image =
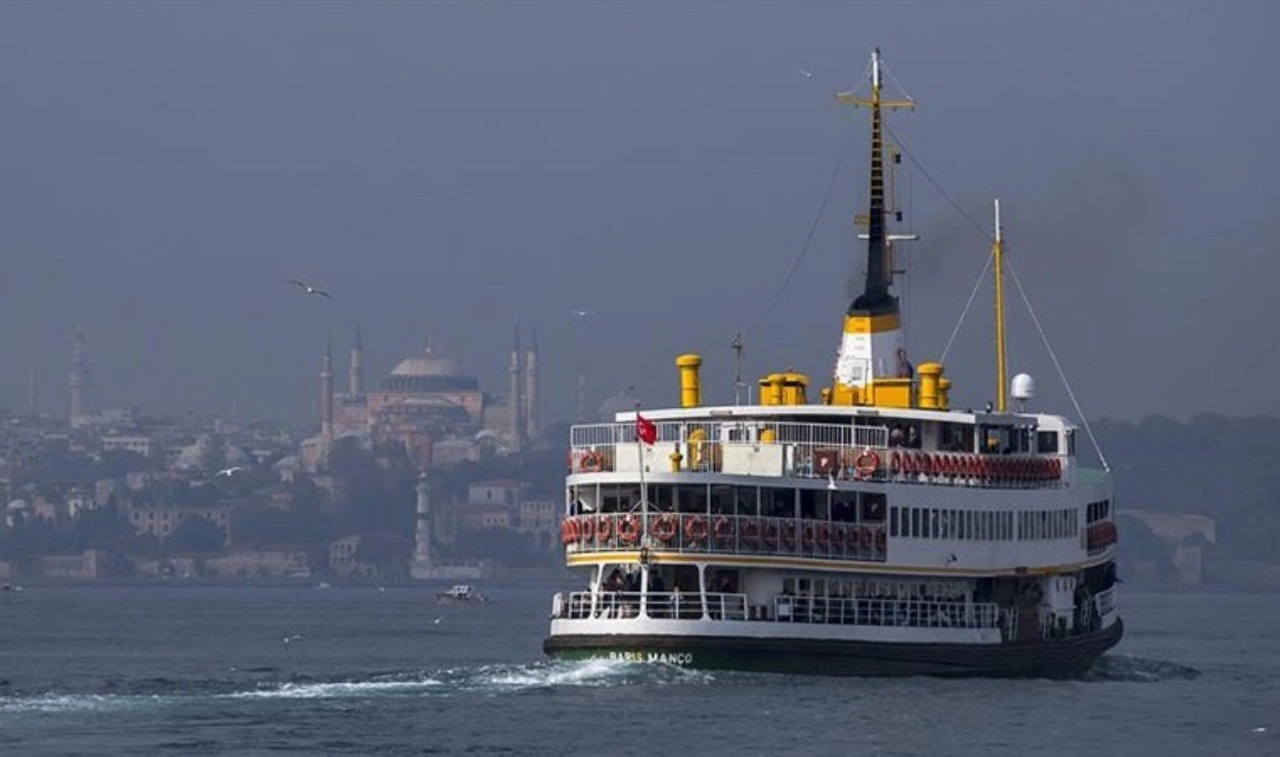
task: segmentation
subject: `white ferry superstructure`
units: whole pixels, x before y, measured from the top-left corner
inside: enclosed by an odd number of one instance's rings
[[[913,367],[906,360],[897,298],[891,294],[894,236],[888,233],[881,111],[914,103],[882,99],[879,51],[872,58],[870,97],[838,96],[871,111],[871,175],[866,286],[847,311],[832,383],[810,404],[808,376],[790,370],[760,378],[758,405],[702,406],[699,356],[678,357],[682,407],[617,413],[612,423],[573,426],[562,535],[568,565],[586,571],[583,589],[555,595],[545,652],[555,657],[653,661],[700,667],[848,675],[980,675],[1070,677],[1082,675],[1124,633],[1117,606],[1111,474],[1081,466],[1076,456],[1076,426],[1058,415],[1009,411],[1005,361],[1001,237],[998,218],[995,235],[997,398],[985,412],[952,409],[949,382],[937,361]],[[1025,399],[1030,381],[1018,376],[1012,393]]]

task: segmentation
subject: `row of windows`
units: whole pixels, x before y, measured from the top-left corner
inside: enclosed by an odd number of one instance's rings
[[[698,513],[828,520],[839,522],[884,522],[886,515],[886,497],[883,493],[710,484],[648,484],[649,505],[655,510],[665,512]],[[610,513],[634,511],[641,501],[639,484],[589,484],[570,487],[571,515],[586,511]]]
[[[1092,503],[1086,507],[1087,517],[1087,523],[1091,524],[1106,519],[1110,515],[1111,505],[1109,500],[1104,500]]]
[[[1073,508],[1044,511],[1019,513],[1019,538],[1023,540],[1073,538],[1077,536],[1079,530],[1078,511]]]
[[[996,541],[1050,539],[1075,537],[1078,532],[1078,511],[1070,508],[1046,511],[1026,512],[1004,510],[998,511],[975,511],[941,508],[890,508],[889,535],[914,538],[953,539],[984,541]]]

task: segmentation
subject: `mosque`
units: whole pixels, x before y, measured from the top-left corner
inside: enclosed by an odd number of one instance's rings
[[[436,354],[429,344],[422,353],[404,358],[373,389],[366,390],[364,379],[364,348],[359,328],[351,348],[347,392],[335,394],[332,349],[327,346],[321,370],[321,434],[303,443],[303,467],[316,470],[337,438],[355,437],[374,446],[401,445],[412,463],[420,469],[478,459],[482,453],[513,454],[539,439],[539,396],[537,331],[532,329],[529,349],[522,349],[518,324],[509,360],[507,395],[498,398],[482,389],[479,379],[466,373],[456,360]]]

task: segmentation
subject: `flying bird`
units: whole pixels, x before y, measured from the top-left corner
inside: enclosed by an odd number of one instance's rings
[[[231,476],[238,472],[246,470],[243,466],[234,466],[218,471],[217,476]]]
[[[814,75],[814,71],[807,69],[801,69],[800,72],[801,75],[806,78],[812,78]]]
[[[587,317],[595,314],[595,311],[585,310],[571,310],[570,314],[575,317]]]
[[[286,645],[290,644],[293,642],[302,638],[302,634],[293,634],[283,638],[283,640]]]
[[[321,287],[313,286],[298,280],[291,279],[289,282],[297,286],[307,294],[312,295],[318,295],[326,298],[333,299],[331,294]]]

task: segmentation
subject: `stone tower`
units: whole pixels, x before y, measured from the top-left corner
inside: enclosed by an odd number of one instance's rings
[[[519,326],[517,322],[515,327],[513,348],[511,353],[509,369],[510,410],[511,414],[510,433],[511,452],[517,452],[521,449],[524,433],[525,417],[523,411],[522,395],[523,391],[521,350]]]
[[[80,428],[88,423],[88,411],[86,401],[86,395],[89,385],[89,375],[87,357],[87,340],[82,330],[77,330],[73,338],[69,374],[70,411],[69,417],[71,428]]]
[[[350,355],[349,379],[348,394],[355,396],[362,395],[364,391],[363,384],[363,345],[360,327],[357,325]]]
[[[531,329],[531,342],[529,350],[525,354],[525,431],[526,439],[532,441],[537,439],[539,432],[539,419],[538,415],[539,405],[538,369],[537,365],[538,351],[538,343],[536,327]]]
[[[333,438],[334,384],[334,379],[332,363],[332,337],[326,339],[326,349],[321,372],[321,435],[329,440]]]
[[[414,551],[410,571],[411,576],[416,579],[432,578],[433,561],[431,547],[431,517],[430,486],[425,472],[420,474],[415,490],[416,494],[416,517]]]

